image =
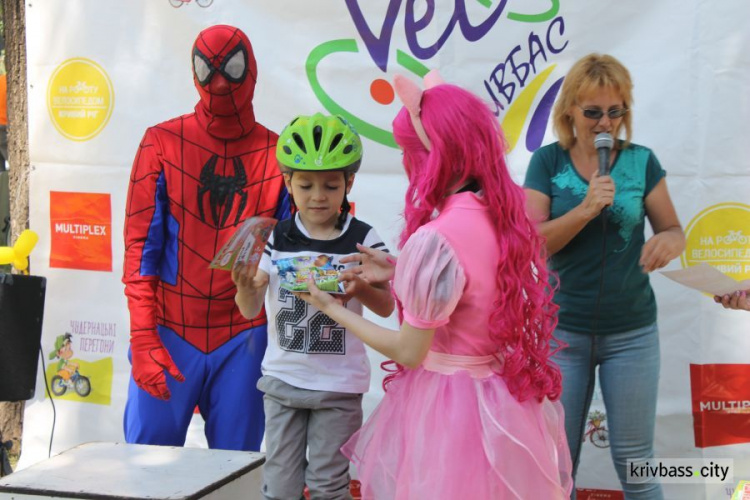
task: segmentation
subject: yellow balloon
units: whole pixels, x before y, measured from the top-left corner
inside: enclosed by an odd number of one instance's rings
[[[24,271],[28,268],[29,262],[28,258],[24,257],[17,257],[13,262],[13,266],[19,271]]]
[[[13,247],[17,257],[28,257],[31,252],[38,241],[39,238],[37,234],[33,231],[26,229],[20,234]]]
[[[4,265],[11,264],[16,258],[15,250],[11,247],[0,247],[0,265]]]

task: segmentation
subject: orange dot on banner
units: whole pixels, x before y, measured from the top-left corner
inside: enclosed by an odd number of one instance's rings
[[[376,79],[371,83],[370,90],[373,99],[377,102],[384,105],[390,104],[394,99],[394,91],[392,85],[387,81],[383,79]]]

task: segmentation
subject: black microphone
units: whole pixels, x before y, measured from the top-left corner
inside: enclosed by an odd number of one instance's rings
[[[609,161],[610,153],[614,144],[613,137],[608,133],[604,132],[596,135],[594,142],[594,146],[598,153],[599,165],[598,170],[599,176],[609,175],[610,168]]]

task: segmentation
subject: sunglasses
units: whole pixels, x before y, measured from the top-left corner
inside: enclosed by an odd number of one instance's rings
[[[599,120],[603,117],[605,113],[603,110],[596,108],[585,108],[578,106],[582,111],[583,116],[589,119],[595,120]],[[628,112],[628,108],[615,108],[607,111],[606,113],[610,120],[618,119],[622,117]]]

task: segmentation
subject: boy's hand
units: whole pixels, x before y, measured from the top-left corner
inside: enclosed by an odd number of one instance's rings
[[[257,273],[257,266],[252,266],[248,264],[233,267],[231,274],[232,279],[238,289],[246,293],[256,294],[265,290],[265,287],[269,281],[268,275],[264,273]]]
[[[361,252],[343,257],[340,261],[342,263],[348,263],[357,262],[359,265],[347,270],[359,276],[370,283],[383,283],[392,280],[395,272],[396,259],[386,252],[357,244],[357,249]]]
[[[237,288],[237,292],[235,296],[235,300],[240,312],[245,318],[250,319],[254,318],[260,314],[263,306],[265,293],[269,282],[269,275],[255,266],[245,264],[232,269],[231,277]]]

